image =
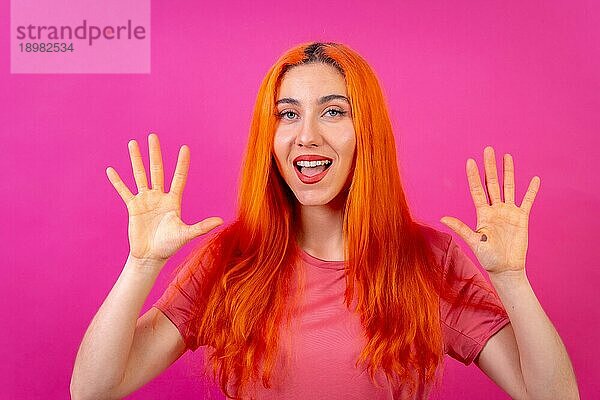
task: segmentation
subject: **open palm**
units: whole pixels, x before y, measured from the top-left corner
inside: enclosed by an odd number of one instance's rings
[[[131,140],[128,145],[134,177],[138,190],[138,194],[134,195],[123,182],[116,171],[112,167],[108,167],[106,172],[109,179],[127,206],[129,216],[128,233],[130,245],[130,255],[138,259],[154,261],[165,261],[190,240],[197,236],[204,234],[223,223],[222,219],[218,217],[211,217],[192,225],[185,224],[181,219],[181,209],[182,195],[185,185],[189,168],[189,148],[185,145],[181,147],[172,183],[168,193],[164,193],[164,175],[161,151],[158,136],[154,134],[149,134],[149,145],[151,184],[150,189],[138,144],[135,140]]]
[[[476,162],[472,159],[467,160],[466,170],[471,194],[476,210],[477,226],[475,231],[471,230],[466,224],[454,217],[443,217],[440,221],[457,233],[470,247],[480,263],[490,274],[519,273],[524,271],[528,240],[528,222],[532,205],[540,186],[540,178],[536,176],[532,178],[521,205],[517,206],[514,201],[515,194],[514,185],[514,164],[511,154],[504,154],[504,203],[501,199],[495,157],[493,148],[489,146],[484,149],[485,182],[489,200],[488,204]]]

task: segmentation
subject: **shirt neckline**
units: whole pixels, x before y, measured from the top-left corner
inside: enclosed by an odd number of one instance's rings
[[[301,258],[306,262],[311,265],[316,267],[325,269],[342,270],[345,268],[345,261],[330,261],[321,259],[314,256],[306,252],[304,249],[300,248]]]

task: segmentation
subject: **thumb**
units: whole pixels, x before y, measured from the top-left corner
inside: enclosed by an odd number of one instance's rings
[[[192,238],[205,234],[222,224],[223,224],[223,220],[219,217],[210,217],[187,227],[188,235]]]
[[[445,216],[440,219],[440,221],[451,229],[459,235],[465,242],[471,246],[476,240],[477,234],[471,230],[468,226],[457,218]]]

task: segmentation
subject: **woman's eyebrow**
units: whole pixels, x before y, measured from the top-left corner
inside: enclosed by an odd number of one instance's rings
[[[342,100],[350,104],[349,100],[346,96],[335,94],[331,94],[322,97],[318,100],[318,104],[320,105],[330,101],[336,99]],[[296,99],[290,98],[283,98],[276,101],[276,105],[282,104],[286,103],[284,104],[300,105],[300,101]]]

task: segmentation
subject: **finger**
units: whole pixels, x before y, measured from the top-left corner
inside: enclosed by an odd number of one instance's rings
[[[126,205],[135,197],[132,193],[127,187],[124,183],[115,169],[111,167],[106,168],[106,173],[111,183],[125,203]]]
[[[472,247],[474,247],[473,243],[479,240],[479,235],[471,230],[468,226],[458,219],[453,217],[447,217],[447,216],[440,219],[440,221],[446,225],[454,231],[468,244]]]
[[[510,204],[514,204],[515,191],[514,184],[514,162],[511,154],[505,154],[503,161],[504,174],[503,187],[504,199],[505,203]]]
[[[174,174],[172,183],[170,189],[170,193],[172,193],[181,199],[187,178],[188,170],[189,170],[190,156],[189,149],[187,145],[183,145],[180,149],[178,156],[177,165]]]
[[[499,182],[497,172],[497,167],[494,150],[491,146],[487,146],[484,150],[485,181],[488,194],[490,200],[490,204],[501,203]]]
[[[211,217],[204,220],[188,227],[188,234],[191,239],[197,236],[205,234],[222,224],[223,224],[223,220],[218,217]]]
[[[128,145],[132,167],[135,181],[139,192],[144,190],[148,190],[147,178],[140,151],[138,143],[134,140],[130,140]]]
[[[467,161],[466,168],[469,187],[474,204],[476,208],[479,208],[488,205],[486,198],[485,193],[482,186],[479,172],[475,160],[469,158]]]
[[[530,182],[529,187],[525,195],[520,208],[529,214],[538,191],[541,183],[539,176],[534,176]]]
[[[157,134],[151,133],[148,138],[149,144],[150,167],[151,177],[151,181],[152,189],[160,190],[162,192],[164,189],[164,174],[163,163],[160,146],[160,144]]]

